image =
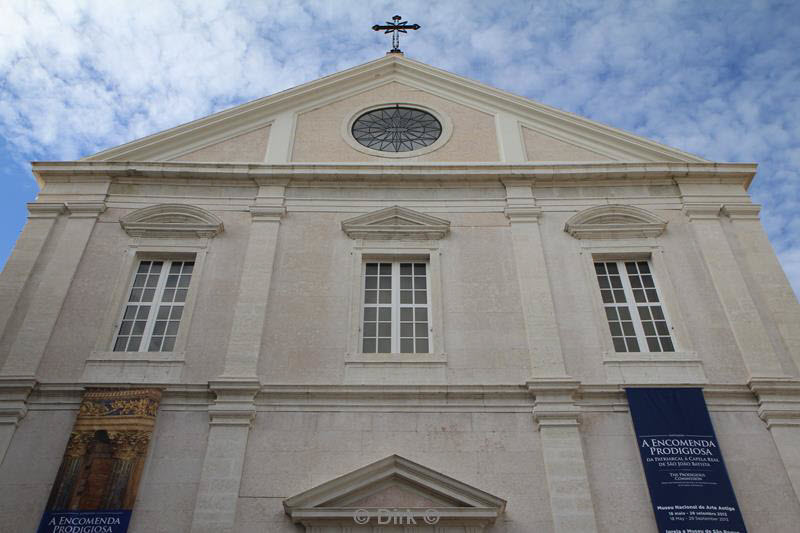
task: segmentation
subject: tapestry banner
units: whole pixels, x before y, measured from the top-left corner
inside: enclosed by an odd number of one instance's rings
[[[626,391],[643,466],[658,527],[659,533],[747,533],[739,507],[729,478],[701,389],[697,388],[628,388]]]
[[[85,393],[43,516],[37,533],[125,533],[128,527],[161,396],[159,389],[89,389]]]

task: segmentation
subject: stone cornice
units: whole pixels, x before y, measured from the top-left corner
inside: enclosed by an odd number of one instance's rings
[[[800,380],[791,378],[778,378],[772,379],[754,378],[749,381],[749,387],[757,397],[759,402],[758,411],[760,418],[765,421],[768,427],[781,426],[800,426]]]
[[[180,178],[207,179],[240,179],[265,183],[273,180],[284,184],[287,179],[302,180],[375,180],[386,181],[432,180],[445,181],[516,180],[535,181],[537,187],[552,186],[572,180],[618,180],[629,181],[655,179],[693,180],[718,182],[723,179],[747,187],[755,174],[757,165],[746,163],[624,163],[548,164],[525,163],[519,164],[495,163],[400,163],[396,164],[346,163],[246,164],[168,162],[127,162],[74,161],[70,162],[32,162],[33,171],[41,185],[50,181],[63,181],[77,178],[106,180],[117,178],[138,178],[157,179]]]

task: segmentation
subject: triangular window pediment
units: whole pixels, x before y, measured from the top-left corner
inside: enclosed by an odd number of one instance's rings
[[[350,237],[354,239],[395,240],[436,240],[444,238],[449,231],[450,225],[449,221],[409,209],[397,206],[384,209],[342,221],[342,230]]]
[[[589,208],[576,214],[566,222],[564,230],[577,239],[613,239],[657,237],[665,231],[667,222],[649,211],[632,206],[624,205],[606,205]]]
[[[185,238],[212,237],[223,231],[223,223],[221,219],[209,211],[196,206],[180,204],[161,204],[137,210],[120,219],[120,223],[124,231],[129,235],[133,237],[164,238]]]
[[[471,527],[470,531],[479,531],[496,520],[504,511],[506,502],[502,499],[399,456],[393,455],[330,481],[283,501],[285,510],[295,523],[301,523],[307,526],[326,526],[337,532],[339,527],[368,528],[382,523],[407,526],[428,526],[439,523],[454,527]]]

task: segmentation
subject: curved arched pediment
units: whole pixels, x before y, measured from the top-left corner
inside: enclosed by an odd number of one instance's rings
[[[589,208],[576,214],[567,221],[564,230],[577,239],[612,239],[657,237],[664,232],[667,222],[649,211],[629,205],[612,204]]]
[[[134,237],[181,238],[212,237],[223,231],[223,223],[221,219],[209,211],[196,206],[181,204],[161,204],[137,210],[120,219],[120,224],[127,234]]]

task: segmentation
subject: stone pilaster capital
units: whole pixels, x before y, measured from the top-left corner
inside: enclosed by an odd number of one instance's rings
[[[105,202],[66,202],[66,206],[69,212],[70,218],[96,218],[105,211],[106,207]]]
[[[747,203],[735,204],[725,203],[722,207],[722,214],[728,217],[732,220],[758,220],[761,207],[760,205]]]
[[[209,389],[217,395],[214,404],[209,407],[210,425],[245,426],[249,427],[255,416],[255,398],[262,387],[257,377],[241,377],[221,376],[215,380],[209,381]]]
[[[528,390],[534,397],[533,417],[540,428],[550,426],[576,426],[580,424],[581,409],[575,402],[575,397],[580,387],[580,382],[565,376],[560,378],[538,378],[527,381],[526,386]]]
[[[718,219],[722,206],[721,204],[711,203],[685,203],[682,209],[683,213],[688,217],[690,221],[701,220],[705,220]]]
[[[512,223],[538,223],[540,216],[541,218],[542,211],[540,207],[527,205],[508,205],[505,210],[505,214]]]
[[[27,398],[36,386],[37,380],[32,376],[0,376],[0,424],[10,424],[15,425],[24,417],[27,412]]]
[[[251,211],[252,221],[264,222],[280,222],[281,218],[285,215],[286,211],[285,206],[270,206],[254,205],[249,207],[250,213]]]
[[[65,212],[65,204],[62,202],[32,202],[27,204],[27,206],[29,213],[29,219],[40,218],[55,218]]]
[[[768,427],[779,426],[800,426],[800,380],[792,378],[752,378],[747,384],[758,399],[759,405],[758,409],[759,417],[766,422]]]

